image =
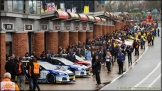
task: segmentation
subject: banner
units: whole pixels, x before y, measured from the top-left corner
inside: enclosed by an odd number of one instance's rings
[[[54,4],[56,3],[46,3],[46,9],[44,11],[42,2],[41,0],[41,12],[46,12],[57,11],[57,5]]]

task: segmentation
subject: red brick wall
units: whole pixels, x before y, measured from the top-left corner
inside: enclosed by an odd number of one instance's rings
[[[122,25],[125,26],[126,25],[126,21],[125,19]]]
[[[84,32],[78,32],[78,41],[80,41],[82,43],[86,43],[86,31]]]
[[[110,32],[110,26],[106,26],[106,34],[109,34]]]
[[[69,32],[69,44],[72,45],[78,45],[78,32]]]
[[[102,36],[102,25],[98,25],[98,35],[99,37]]]
[[[46,49],[51,51],[49,52],[52,53],[57,54],[58,52],[58,32],[47,32],[46,41]]]
[[[94,23],[93,28],[93,37],[95,40],[98,36],[98,25],[95,25]]]
[[[33,35],[33,41],[32,45],[33,43],[32,50],[35,51],[36,56],[39,57],[40,57],[40,56],[42,52],[43,50],[44,52],[44,32],[35,32]]]
[[[61,46],[63,48],[67,49],[69,45],[69,32],[59,32],[59,46]]]
[[[23,57],[24,57],[26,52],[28,52],[28,34],[26,33],[13,33],[13,41],[12,39],[13,49],[12,47],[13,52],[16,56]]]
[[[93,31],[91,32],[92,31],[88,31],[87,33],[86,31],[86,39],[88,39],[92,40],[93,39]]]
[[[1,78],[0,76],[1,80],[0,78],[1,81],[5,72],[5,68],[6,58],[6,46],[5,37],[5,33],[1,33],[0,31],[0,72],[1,76],[0,74]]]
[[[102,34],[105,35],[106,35],[106,25],[103,25],[102,28]]]

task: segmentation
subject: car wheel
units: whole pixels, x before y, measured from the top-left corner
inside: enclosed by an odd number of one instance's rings
[[[51,74],[48,74],[47,77],[47,82],[51,84],[56,83],[56,79],[55,75]]]

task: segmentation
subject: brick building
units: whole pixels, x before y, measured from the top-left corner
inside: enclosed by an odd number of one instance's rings
[[[63,46],[61,47],[66,48],[70,45],[77,45],[79,40],[81,43],[85,43],[87,38],[90,39],[96,38],[96,37],[105,35],[108,33],[112,33],[112,31],[114,31],[116,27],[119,28],[125,25],[126,24],[125,19],[122,23],[122,18],[118,18],[107,12],[101,12],[100,15],[95,15],[95,13],[92,15],[88,15],[71,13],[54,11],[41,14],[37,11],[35,15],[34,13],[29,11],[29,6],[26,5],[25,12],[24,11],[17,13],[16,9],[11,9],[14,11],[10,12],[8,5],[11,4],[7,1],[4,1],[4,8],[1,12],[1,20],[0,41],[0,64],[1,76],[2,78],[5,71],[4,68],[6,61],[6,54],[10,55],[13,53],[17,56],[22,56],[22,58],[27,51],[30,55],[32,51],[35,51],[37,56],[39,57],[40,56],[42,51],[45,51],[50,50],[51,53],[53,53],[57,54],[58,50],[58,46]]]

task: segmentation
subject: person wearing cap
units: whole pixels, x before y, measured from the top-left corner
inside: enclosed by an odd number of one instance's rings
[[[11,74],[8,72],[7,71],[4,75],[4,77],[1,83],[1,89],[0,90],[3,91],[20,91],[20,90],[17,84],[11,81]]]
[[[123,72],[123,65],[125,58],[125,56],[123,52],[122,54],[122,49],[119,49],[119,53],[117,55],[117,60],[119,68],[119,74],[122,74]]]

